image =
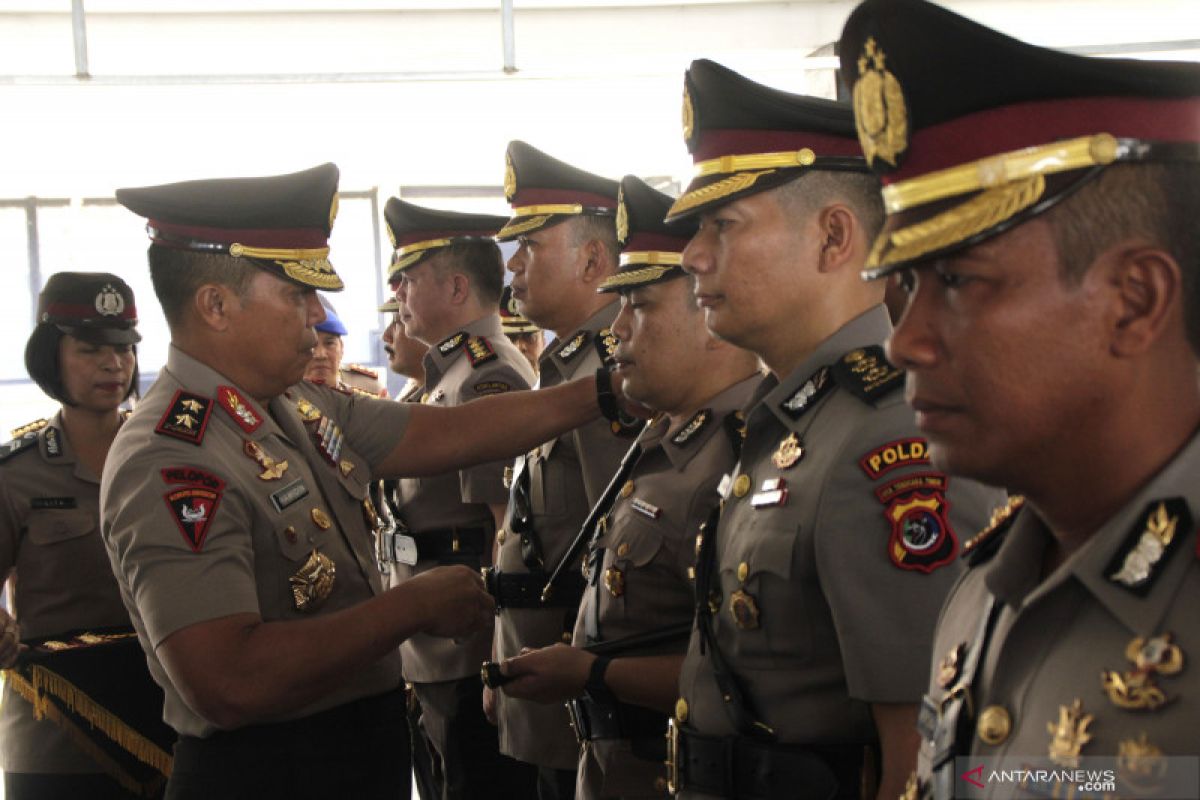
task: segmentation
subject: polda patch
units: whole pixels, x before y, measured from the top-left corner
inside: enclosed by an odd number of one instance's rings
[[[924,438],[914,437],[895,441],[882,445],[870,451],[861,458],[859,463],[864,472],[873,480],[898,467],[929,464],[928,446]]]

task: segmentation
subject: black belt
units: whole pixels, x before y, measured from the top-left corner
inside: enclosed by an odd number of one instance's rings
[[[544,572],[528,573],[504,573],[490,569],[485,571],[485,581],[487,590],[495,600],[497,608],[570,608],[579,606],[585,587],[583,577],[576,571],[561,574],[546,602],[542,602],[542,594],[550,575]]]
[[[428,560],[447,561],[458,561],[469,555],[480,556],[485,550],[489,529],[482,527],[456,527],[408,532],[416,541],[419,562]]]
[[[673,719],[670,724],[668,764],[673,792],[682,789],[716,795],[733,800],[846,800],[860,797],[860,786],[866,745],[800,746],[759,742],[743,737],[709,737],[682,730]]]
[[[585,694],[568,702],[567,706],[576,735],[581,742],[604,739],[631,740],[635,756],[658,762],[664,761],[668,715],[645,707],[615,701],[610,703],[600,702]]]

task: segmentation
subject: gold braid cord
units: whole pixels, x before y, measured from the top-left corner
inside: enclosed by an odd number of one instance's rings
[[[320,259],[312,260],[307,259],[291,261],[275,261],[288,276],[300,282],[318,289],[344,289],[344,283],[334,272],[328,259]]]
[[[617,273],[605,280],[599,288],[603,290],[633,285],[638,285],[653,282],[673,271],[683,274],[682,268],[675,265],[656,265]]]
[[[410,267],[422,258],[422,257],[430,252],[429,250],[421,250],[409,253],[401,257],[397,260],[389,267],[388,272],[389,278]]]
[[[686,193],[674,202],[668,212],[668,218],[679,215],[710,201],[721,198],[752,187],[759,179],[776,171],[774,168],[760,171],[741,173],[729,177]]]
[[[1011,218],[1036,203],[1045,192],[1045,179],[1041,174],[987,190],[966,202],[951,208],[924,221],[878,238],[867,261],[866,269],[873,269],[915,259],[924,255],[961,242]]]
[[[540,215],[521,220],[515,220],[505,225],[503,229],[497,233],[497,237],[514,237],[532,230],[539,228],[549,221],[552,215]]]

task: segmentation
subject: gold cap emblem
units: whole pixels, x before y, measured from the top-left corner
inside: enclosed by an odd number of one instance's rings
[[[622,185],[618,191],[618,203],[616,215],[616,233],[619,244],[624,245],[628,238],[628,212],[624,196],[624,189]]]
[[[329,214],[329,228],[332,230],[337,215],[339,210],[339,195],[335,192],[332,198]]]
[[[896,77],[885,68],[885,54],[872,37],[865,42],[863,53],[858,60],[859,77],[853,88],[853,105],[858,136],[867,162],[873,167],[877,157],[893,167],[898,166],[898,158],[908,147],[908,126],[907,113],[902,89]]]
[[[690,94],[685,84],[682,103],[682,129],[685,142],[690,143],[695,130],[695,115],[694,106]]]
[[[510,201],[514,198],[517,188],[515,170],[512,162],[511,155],[506,153],[506,164],[504,178],[504,190],[506,200]]]

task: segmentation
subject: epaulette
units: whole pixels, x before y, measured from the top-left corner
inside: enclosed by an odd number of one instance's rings
[[[887,362],[882,346],[874,345],[865,348],[857,348],[847,353],[832,366],[832,374],[837,384],[865,402],[875,405],[882,397],[904,386],[904,372]]]
[[[10,430],[13,440],[21,438],[26,434],[31,432],[35,432],[45,427],[49,424],[49,419],[42,418]]]
[[[368,377],[374,380],[379,380],[379,374],[376,370],[357,364],[349,364],[342,367],[346,371]]]
[[[155,429],[156,433],[183,440],[198,446],[202,442],[212,410],[213,399],[178,389]]]
[[[1004,539],[1004,534],[1010,529],[1025,501],[1024,496],[1016,495],[1008,498],[1006,504],[993,510],[989,523],[984,529],[962,545],[960,556],[967,559],[968,567],[974,567],[989,560],[999,548]]]
[[[741,450],[747,434],[745,415],[741,410],[736,410],[725,416],[723,422],[725,430],[736,459],[740,459]]]
[[[595,346],[602,362],[607,365],[613,363],[618,342],[610,328],[603,328],[598,333],[594,341]]]
[[[467,340],[468,334],[463,330],[448,337],[435,346],[441,355],[446,356],[453,352]]]
[[[580,331],[556,351],[555,355],[564,362],[569,362],[578,355],[591,336],[591,333],[587,331]]]
[[[3,463],[19,453],[29,449],[35,447],[38,441],[37,429],[34,429],[0,446],[0,463]]]
[[[487,340],[481,337],[471,336],[467,341],[466,352],[471,365],[475,368],[498,358],[498,356]]]
[[[359,395],[367,397],[377,398],[377,400],[380,396],[374,392],[369,391],[358,387],[350,386],[350,389],[354,395]]]

